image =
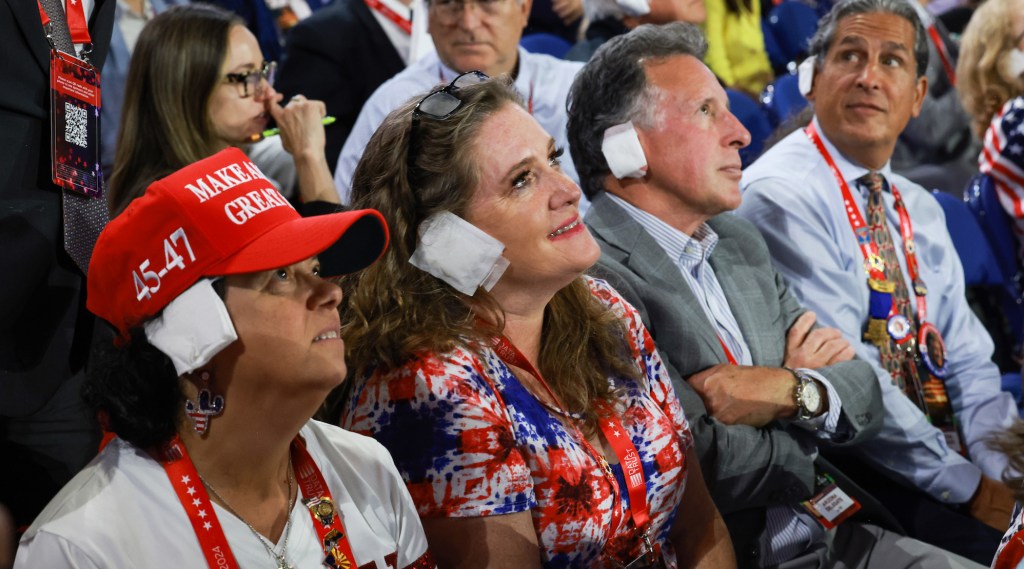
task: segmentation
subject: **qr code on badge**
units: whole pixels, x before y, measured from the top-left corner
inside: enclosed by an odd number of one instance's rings
[[[65,104],[65,140],[69,143],[76,145],[82,148],[87,148],[87,113],[86,109],[74,105],[66,101]]]

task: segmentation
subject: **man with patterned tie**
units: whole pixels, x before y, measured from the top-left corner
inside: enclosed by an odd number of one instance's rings
[[[926,89],[927,37],[911,6],[903,0],[844,0],[823,19],[811,44],[814,74],[809,97],[816,113],[810,125],[791,134],[765,154],[742,175],[743,203],[737,212],[760,228],[778,268],[803,303],[815,311],[823,324],[840,329],[862,358],[876,365],[886,410],[881,434],[838,461],[847,473],[860,475],[859,482],[887,504],[911,535],[987,564],[1010,517],[1012,494],[999,482],[1006,460],[986,446],[986,438],[1007,428],[1018,414],[1010,396],[1001,392],[999,371],[991,361],[993,342],[965,301],[963,269],[948,234],[940,206],[926,190],[891,171],[890,160],[898,137],[911,117],[918,115]]]

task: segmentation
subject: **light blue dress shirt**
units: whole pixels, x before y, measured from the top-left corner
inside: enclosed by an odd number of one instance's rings
[[[416,96],[422,96],[439,84],[450,82],[460,74],[442,63],[435,52],[424,57],[381,85],[365,103],[342,149],[335,171],[334,181],[342,204],[351,203],[351,185],[355,169],[371,137],[389,113]],[[555,139],[556,146],[565,150],[561,159],[562,169],[569,177],[578,183],[578,176],[572,162],[568,147],[566,101],[571,84],[583,64],[557,59],[547,55],[530,53],[519,47],[519,70],[513,86],[522,98],[524,104],[529,105],[532,97],[532,115],[546,132]],[[580,214],[585,213],[587,203],[581,198]]]
[[[888,476],[918,488],[945,503],[962,504],[971,498],[983,473],[998,480],[1006,464],[1005,456],[986,447],[986,438],[1009,427],[1018,413],[1009,394],[1001,392],[1000,372],[992,362],[992,339],[966,303],[963,269],[949,236],[941,207],[928,191],[891,171],[888,164],[880,172],[900,191],[912,222],[921,275],[927,286],[928,319],[943,335],[948,353],[947,393],[960,422],[971,462],[949,448],[941,432],[930,424],[926,416],[901,392],[881,366],[877,347],[861,339],[868,317],[868,290],[862,254],[847,218],[839,186],[824,159],[802,130],[792,133],[749,167],[742,176],[743,202],[737,212],[757,226],[765,238],[780,273],[789,281],[800,303],[815,311],[821,324],[838,328],[855,348],[858,356],[872,364],[879,378],[886,412],[880,434],[853,450]],[[822,139],[863,213],[866,199],[855,181],[869,170],[847,160],[823,135]],[[887,191],[884,196],[889,231],[908,283],[898,217],[893,207],[893,195]]]

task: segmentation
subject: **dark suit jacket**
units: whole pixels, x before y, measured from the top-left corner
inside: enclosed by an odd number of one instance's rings
[[[692,290],[656,240],[603,192],[593,200],[585,221],[603,250],[594,274],[609,281],[639,311],[673,377],[675,387],[693,432],[704,476],[714,500],[729,525],[741,564],[749,563],[763,525],[766,506],[795,503],[812,496],[817,457],[816,445],[826,444],[795,425],[775,424],[759,429],[741,425],[727,426],[710,417],[700,397],[683,378],[727,360],[716,334]],[[725,213],[707,222],[720,239],[709,259],[751,353],[754,366],[780,367],[783,361],[787,331],[803,310],[773,267],[765,243],[755,227],[744,220]],[[832,383],[843,404],[840,424],[846,427],[848,438],[828,444],[853,445],[876,433],[882,419],[881,397],[876,378],[869,364],[851,360],[816,370]]]
[[[405,65],[391,42],[363,0],[338,0],[296,25],[288,34],[284,57],[275,88],[289,98],[297,94],[324,101],[329,115],[336,117],[337,122],[326,128],[326,155],[331,173],[335,168],[342,148],[365,102],[381,84],[404,69]]]
[[[23,0],[0,0],[0,83],[0,266],[0,416],[27,416],[44,404],[60,384],[83,368],[94,322],[84,310],[84,278],[63,250],[61,191],[51,183],[50,167],[49,72],[49,49],[36,3]],[[116,4],[114,0],[97,0],[88,23],[94,47],[91,57],[94,65],[101,68],[107,52]]]

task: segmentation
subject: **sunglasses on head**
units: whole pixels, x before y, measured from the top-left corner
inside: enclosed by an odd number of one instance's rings
[[[412,114],[412,126],[409,139],[410,148],[408,154],[408,164],[410,170],[414,163],[417,152],[416,135],[422,117],[427,117],[434,120],[444,120],[449,118],[458,111],[464,102],[458,97],[458,92],[465,87],[482,83],[490,79],[484,72],[474,70],[461,74],[453,79],[448,85],[438,90],[433,91],[420,100],[414,108]]]

